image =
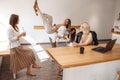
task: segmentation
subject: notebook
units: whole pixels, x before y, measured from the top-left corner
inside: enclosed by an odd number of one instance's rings
[[[111,40],[107,43],[106,47],[103,47],[101,46],[91,49],[98,52],[104,53],[111,50],[115,44],[115,43],[117,39],[113,39],[115,40]]]

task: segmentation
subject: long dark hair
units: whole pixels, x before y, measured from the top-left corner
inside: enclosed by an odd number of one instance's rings
[[[71,26],[71,21],[69,18],[65,19],[64,24],[64,25],[66,28],[68,32],[70,32]],[[66,22],[67,20],[67,24]]]
[[[71,27],[71,21],[68,17],[66,20],[68,20],[68,25],[67,23],[66,28]]]
[[[10,16],[9,23],[14,29],[14,30],[18,32],[19,30],[17,26],[16,27],[17,22],[18,24],[19,16],[15,14],[13,14]]]

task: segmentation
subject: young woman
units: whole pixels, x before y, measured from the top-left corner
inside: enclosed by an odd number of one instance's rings
[[[38,11],[39,13],[39,14],[43,22],[43,24],[45,28],[46,33],[47,33],[52,45],[52,47],[56,47],[56,39],[63,38],[68,40],[68,34],[70,33],[71,34],[71,38],[72,38],[70,41],[73,41],[73,37],[74,39],[75,37],[75,35],[74,35],[76,32],[75,28],[74,31],[72,28],[70,31],[71,25],[71,20],[69,19],[65,19],[64,23],[62,24],[64,25],[55,25],[57,24],[53,25],[53,17],[50,15],[46,13],[42,13],[38,5],[37,0],[35,0],[34,6],[33,7],[37,16],[38,16]]]
[[[9,22],[10,26],[8,29],[8,36],[10,51],[10,68],[14,74],[15,73],[16,73],[20,70],[24,68],[27,68],[27,70],[26,74],[31,76],[35,76],[37,74],[34,74],[31,70],[31,66],[32,64],[32,68],[36,68],[39,69],[40,67],[36,62],[35,56],[33,51],[31,51],[33,50],[27,47],[23,46],[22,47],[19,41],[20,38],[26,35],[26,32],[24,32],[20,33],[19,30],[18,26],[19,22],[19,16],[15,14],[12,14],[10,17],[10,18]]]
[[[75,38],[76,30],[75,28],[71,28],[71,21],[68,17],[67,19],[65,19],[63,24],[58,27],[57,34],[58,38],[62,38],[67,39],[68,42],[73,42]]]
[[[76,42],[73,43],[73,46],[86,46],[91,44],[96,45],[98,44],[97,36],[95,32],[94,31],[90,31],[90,27],[88,23],[86,22],[85,22],[81,24],[80,28],[80,32],[79,32],[77,37]]]

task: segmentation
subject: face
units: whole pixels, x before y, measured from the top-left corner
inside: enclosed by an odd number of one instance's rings
[[[80,31],[83,31],[83,26],[80,26]]]
[[[88,23],[85,23],[81,24],[80,30],[84,33],[89,33],[90,29],[90,27]]]
[[[68,19],[67,18],[64,22],[65,25],[68,25],[70,23]]]

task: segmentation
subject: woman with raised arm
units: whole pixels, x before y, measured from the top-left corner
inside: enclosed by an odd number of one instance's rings
[[[73,31],[74,34],[73,29],[69,29],[71,28],[71,20],[69,19],[65,19],[64,23],[62,24],[64,25],[53,25],[53,17],[50,15],[46,13],[42,13],[38,5],[37,0],[35,0],[34,7],[34,9],[37,16],[39,11],[39,13],[43,21],[43,24],[45,28],[45,30],[47,33],[52,44],[52,47],[56,47],[56,39],[59,38],[63,38],[67,40],[68,42],[68,35],[71,31],[71,35]],[[70,36],[73,38],[75,38],[73,36],[75,35]],[[73,39],[69,40],[71,41],[72,40],[73,42]]]

